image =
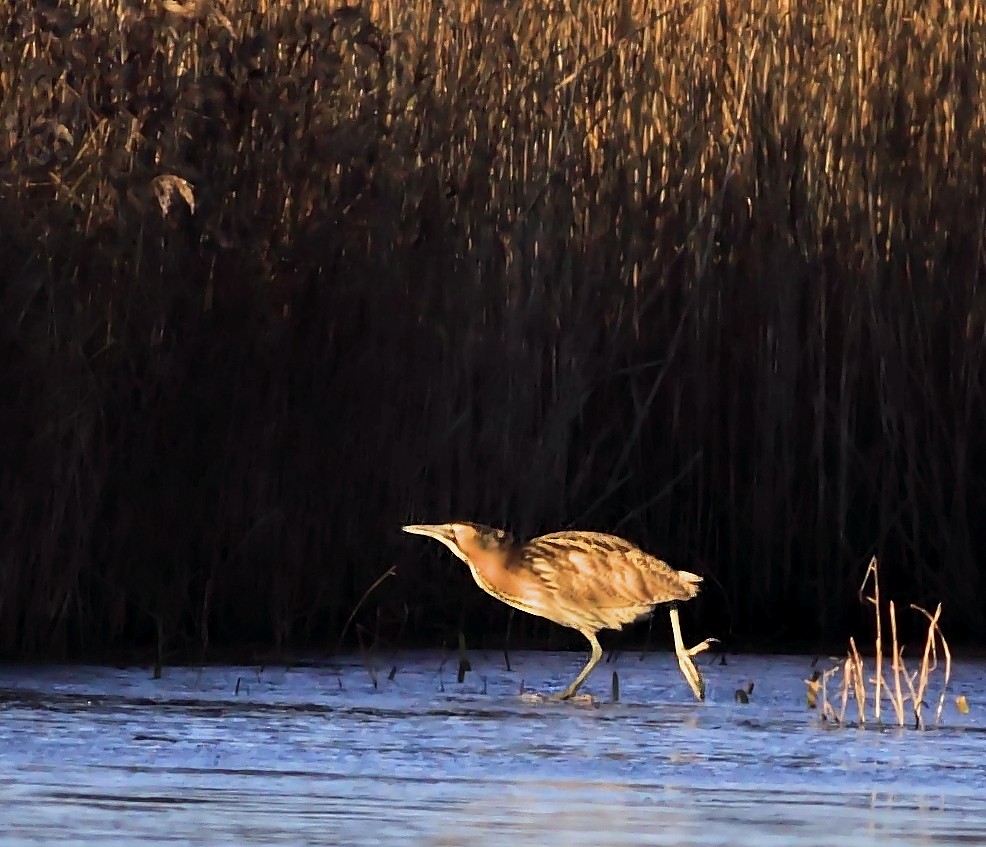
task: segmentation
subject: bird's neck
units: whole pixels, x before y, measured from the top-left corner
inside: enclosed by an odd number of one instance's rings
[[[469,551],[466,561],[477,584],[488,593],[497,598],[510,597],[516,593],[516,572],[510,566],[514,551],[510,548],[501,548],[496,550],[477,550]]]

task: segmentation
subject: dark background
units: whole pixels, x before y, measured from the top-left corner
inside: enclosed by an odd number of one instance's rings
[[[944,608],[943,628],[954,644],[985,643],[986,457],[984,236],[986,135],[981,93],[983,21],[942,18],[933,44],[905,21],[846,20],[844,31],[804,16],[707,20],[679,10],[659,27],[643,8],[633,38],[604,10],[588,10],[594,41],[571,39],[559,62],[545,61],[544,24],[502,6],[437,14],[410,4],[402,37],[364,10],[327,13],[293,4],[224,20],[220,13],[177,14],[131,7],[13,2],[0,11],[0,529],[0,657],[19,659],[161,654],[172,660],[351,647],[359,640],[398,646],[504,642],[508,610],[482,593],[443,547],[400,533],[401,523],[471,520],[509,528],[522,538],[565,527],[613,531],[706,580],[702,596],[684,609],[687,640],[716,635],[734,649],[819,649],[869,631],[871,614],[856,594],[871,555],[879,555],[884,596]],[[575,645],[580,637],[518,613],[510,636],[515,645]],[[866,62],[832,71],[832,55],[856,63],[861,43]],[[644,625],[608,643],[643,640]],[[657,619],[653,639],[667,642],[666,621]]]

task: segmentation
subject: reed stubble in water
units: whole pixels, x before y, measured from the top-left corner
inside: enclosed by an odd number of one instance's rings
[[[323,3],[14,3],[0,8],[0,362],[0,649],[6,655],[73,654],[157,643],[161,662],[231,644],[333,645],[364,593],[404,552],[393,529],[411,514],[468,514],[526,535],[572,523],[630,535],[710,574],[703,609],[734,632],[782,645],[796,635],[842,636],[852,622],[856,562],[877,542],[894,595],[916,602],[948,601],[952,637],[982,639],[985,478],[983,251],[986,120],[981,92],[986,6],[824,1],[804,8],[782,3],[586,4],[381,2],[337,9]],[[370,594],[357,622],[431,644],[468,619],[471,637],[504,633],[504,616],[416,560]],[[545,634],[537,623],[516,622],[514,643]]]
[[[879,726],[886,705],[891,707],[897,726],[911,725],[916,729],[924,729],[926,725],[925,711],[930,705],[932,687],[937,687],[937,699],[932,719],[935,727],[941,723],[951,677],[952,657],[949,645],[940,627],[942,604],[938,603],[934,614],[912,603],[911,609],[919,613],[927,622],[922,657],[917,670],[909,670],[904,659],[904,645],[898,640],[898,625],[895,602],[890,600],[885,613],[881,605],[878,559],[874,556],[868,565],[860,590],[860,597],[873,607],[875,640],[873,676],[870,677],[854,637],[850,637],[848,655],[844,661],[822,673],[815,671],[807,681],[809,708],[819,708],[821,720],[841,725],[846,724],[849,699],[853,698],[856,708],[857,725],[863,727],[870,718]],[[889,679],[885,677],[882,617],[888,616],[891,634]],[[839,679],[837,699],[839,710],[828,699],[828,680],[833,677]],[[962,714],[962,701],[957,699],[957,707]],[[819,692],[822,703],[818,707]],[[873,593],[863,596],[868,589]]]

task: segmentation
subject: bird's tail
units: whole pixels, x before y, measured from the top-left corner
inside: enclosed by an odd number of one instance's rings
[[[699,586],[703,581],[703,577],[687,571],[679,570],[678,575],[681,580],[685,585],[691,597],[697,596],[699,590]]]

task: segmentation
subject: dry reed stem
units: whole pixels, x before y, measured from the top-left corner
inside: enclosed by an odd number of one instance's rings
[[[883,660],[882,627],[880,605],[879,576],[876,556],[873,556],[870,561],[863,581],[859,590],[861,596],[864,591],[871,575],[873,578],[874,588],[872,597],[866,597],[867,601],[873,605],[875,622],[875,682],[874,705],[874,719],[878,724],[881,719],[882,691],[883,679]]]
[[[911,705],[911,710],[914,717],[914,729],[924,729],[923,714],[923,694],[926,677],[918,675],[920,671],[908,672],[904,664],[903,655],[901,655],[901,664],[908,693],[907,698]]]
[[[867,696],[865,682],[865,673],[864,664],[856,645],[855,639],[850,637],[850,653],[852,676],[851,680],[860,726],[866,723],[866,702]],[[876,703],[874,707],[876,713]]]
[[[941,609],[941,603],[936,609],[935,616],[930,615],[923,607],[912,604],[911,608],[921,613],[929,622],[929,639],[931,643],[931,650],[935,650],[934,640],[936,636],[941,642],[941,646],[945,659],[944,678],[935,713],[935,724],[940,723],[946,697],[948,685],[951,677],[951,653],[948,643],[941,630],[939,624]]]
[[[843,661],[842,668],[842,683],[840,687],[840,694],[841,700],[838,718],[839,724],[844,724],[852,682],[854,674],[854,670],[851,658],[847,658]]]
[[[396,572],[396,566],[392,566],[382,574],[368,587],[354,607],[346,621],[340,633],[336,648],[336,653],[341,649],[347,630],[363,604],[373,591],[389,577],[393,576]]]
[[[908,671],[903,655],[904,647],[898,641],[896,609],[894,601],[889,601],[888,608],[891,627],[893,689],[889,697],[899,726],[905,726],[905,704],[909,703],[913,715],[915,729],[925,729],[924,715],[925,697],[932,677],[938,669],[938,639],[945,658],[945,668],[935,716],[935,724],[940,723],[951,672],[951,653],[939,625],[942,607],[940,602],[933,615],[913,603],[911,608],[921,613],[928,622],[923,653],[918,669],[912,673]],[[844,723],[850,692],[856,703],[859,727],[865,725],[867,719],[866,706],[868,695],[866,684],[865,664],[853,637],[849,637],[849,654],[840,666],[842,670],[840,711],[836,716],[833,708],[823,709],[823,717],[831,713],[840,724]],[[874,594],[864,599],[873,604],[877,614],[876,636],[878,643],[882,636],[879,620],[879,582],[878,563],[875,557],[870,562],[860,590],[861,599],[870,578],[874,580]],[[882,650],[879,646],[876,650],[877,663],[875,675],[870,681],[874,684],[874,697],[873,716],[876,723],[880,721],[880,708],[879,693],[882,688]]]
[[[828,679],[837,674],[841,666],[837,665],[824,672],[820,675],[821,695],[821,719],[824,720],[828,719],[836,723],[841,724],[842,720],[829,701],[827,695],[827,685]]]
[[[904,700],[900,682],[902,661],[901,655],[903,647],[898,644],[896,615],[894,600],[889,602],[889,613],[891,625],[893,662],[892,667],[894,686],[892,701],[898,726],[904,726]]]

